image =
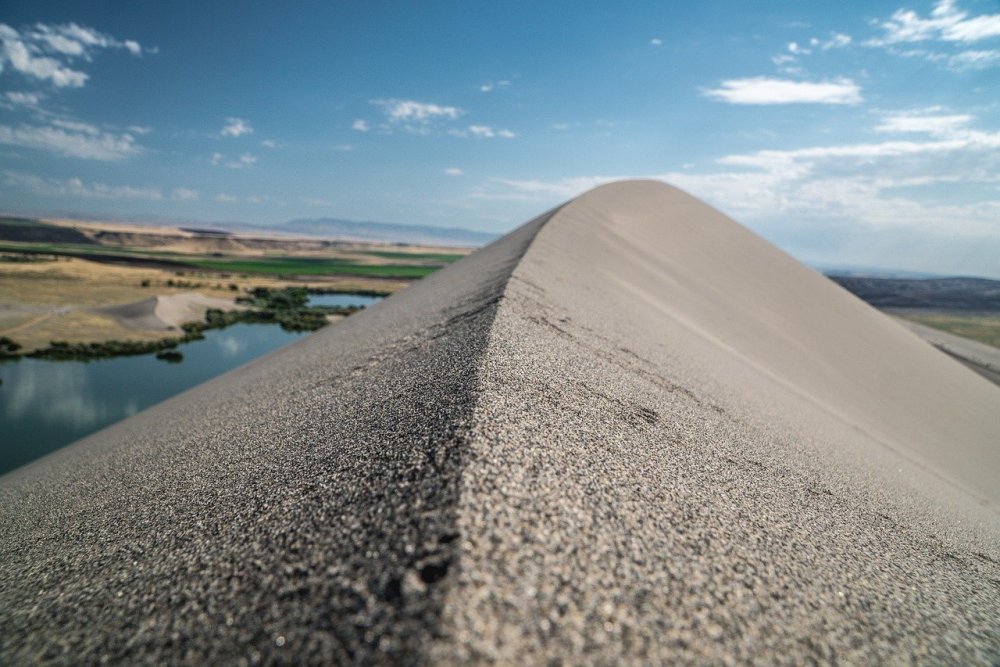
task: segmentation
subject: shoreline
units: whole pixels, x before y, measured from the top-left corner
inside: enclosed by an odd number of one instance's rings
[[[169,362],[180,362],[182,358],[176,348],[183,344],[202,339],[204,331],[225,328],[235,324],[279,324],[285,331],[315,331],[364,307],[307,306],[308,294],[355,294],[367,296],[385,296],[372,290],[361,291],[296,287],[276,288],[258,287],[239,297],[226,308],[223,299],[212,298],[193,292],[176,295],[159,295],[136,302],[100,307],[90,310],[117,320],[128,327],[143,331],[159,331],[179,330],[182,334],[150,340],[113,339],[93,342],[73,342],[53,339],[48,346],[25,351],[17,341],[0,335],[0,363],[29,358],[59,361],[84,361],[150,354]],[[193,308],[203,308],[200,319],[181,321]]]

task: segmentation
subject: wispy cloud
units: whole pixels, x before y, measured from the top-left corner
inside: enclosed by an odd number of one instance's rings
[[[141,153],[143,149],[136,144],[132,135],[127,133],[119,134],[103,131],[92,125],[73,120],[55,119],[47,125],[33,125],[23,124],[16,126],[0,125],[0,144],[14,145],[42,150],[69,157],[106,161],[118,160]]]
[[[156,201],[163,200],[163,195],[159,189],[127,186],[112,186],[96,182],[86,182],[79,178],[60,179],[44,178],[31,174],[14,171],[4,171],[4,185],[28,190],[47,197],[76,197],[117,200],[124,199],[142,199]]]
[[[7,91],[3,96],[3,100],[7,106],[32,108],[36,108],[45,96],[41,93],[24,91]]]
[[[485,125],[471,125],[463,129],[454,128],[448,131],[448,135],[460,137],[487,138],[501,138],[512,139],[517,137],[517,134],[508,129],[497,129],[491,126]]]
[[[195,201],[199,199],[200,195],[198,191],[192,189],[180,187],[182,188],[175,188],[172,193],[172,198],[177,201]]]
[[[386,100],[372,100],[372,104],[382,109],[389,122],[404,124],[408,123],[427,124],[437,120],[446,119],[456,119],[465,112],[461,109],[454,106],[441,105],[434,103],[426,103],[410,100],[390,99]]]
[[[236,196],[225,193],[218,193],[214,198],[215,202],[226,203],[236,203],[240,200]]]
[[[819,48],[824,51],[832,49],[844,48],[850,45],[853,41],[851,36],[841,33],[834,33],[827,39],[818,43]]]
[[[277,143],[274,141],[269,139],[265,139],[260,142],[263,147],[272,149],[277,147]]]
[[[952,69],[959,70],[984,69],[1000,65],[1000,50],[994,49],[989,50],[968,50],[957,53],[948,57],[948,64]]]
[[[859,104],[862,100],[860,87],[850,79],[841,78],[830,81],[810,82],[763,77],[727,80],[722,82],[719,88],[702,90],[703,94],[714,99],[732,104],[755,105],[770,105],[799,103],[841,105]]]
[[[444,171],[445,174],[451,176],[460,176],[464,175],[464,171],[459,168],[452,167],[450,168],[446,168]]]
[[[73,23],[53,25],[39,23],[20,31],[4,23],[0,23],[0,72],[7,67],[30,78],[48,82],[58,88],[76,88],[84,86],[89,76],[72,64],[78,60],[90,62],[95,51],[102,49],[122,49],[139,56],[143,50],[140,44],[133,40],[120,40],[90,28]]]
[[[650,44],[654,46],[661,46],[663,43],[662,39],[658,38],[654,38],[650,40]]]
[[[244,135],[253,133],[253,127],[249,122],[241,118],[235,117],[226,118],[226,122],[220,132],[220,136],[225,137],[239,137]]]
[[[368,121],[361,119],[357,119],[353,121],[352,126],[351,126],[353,130],[361,132],[368,132],[370,128]]]
[[[257,157],[249,153],[245,153],[234,159],[229,159],[222,153],[217,152],[212,155],[210,162],[212,166],[224,166],[230,169],[242,169],[251,167],[257,163]]]
[[[973,129],[975,118],[964,114],[942,114],[929,109],[886,114],[874,129],[881,133],[910,134],[906,140],[823,145],[781,150],[771,149],[720,156],[715,161],[720,170],[700,172],[682,171],[641,175],[679,185],[746,222],[774,220],[826,220],[854,233],[859,229],[917,229],[931,233],[997,238],[1000,233],[1000,132]],[[471,196],[478,199],[535,202],[541,205],[569,198],[598,185],[637,174],[606,174],[548,180],[494,179]],[[950,200],[946,184],[961,183],[968,187],[980,187],[980,196],[958,204]]]
[[[902,43],[934,40],[969,43],[988,38],[1000,36],[1000,14],[985,14],[970,16],[968,12],[957,9],[955,0],[939,0],[929,15],[925,17],[909,9],[899,9],[887,20],[878,24],[884,33],[879,37],[868,41],[867,45],[878,46]]]
[[[479,86],[480,92],[486,93],[491,92],[497,89],[501,89],[506,87],[510,85],[510,81],[506,80],[497,80],[499,81],[485,83]]]
[[[972,116],[965,114],[955,114],[945,115],[935,114],[936,109],[892,113],[885,116],[880,124],[874,129],[878,132],[889,133],[909,133],[928,134],[938,136],[954,136],[956,132],[966,127],[973,120]]]

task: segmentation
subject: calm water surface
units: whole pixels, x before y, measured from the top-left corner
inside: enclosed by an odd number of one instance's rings
[[[285,332],[278,325],[258,324],[237,324],[223,329],[205,331],[205,339],[184,344],[178,347],[184,358],[179,364],[156,359],[154,354],[89,361],[61,361],[26,359],[0,364],[0,475],[229,370],[290,343],[308,334]],[[309,305],[370,305],[381,298],[356,295],[313,295]]]
[[[337,307],[360,306],[370,306],[384,298],[380,296],[371,296],[355,294],[313,294],[309,296],[308,306],[326,306]]]

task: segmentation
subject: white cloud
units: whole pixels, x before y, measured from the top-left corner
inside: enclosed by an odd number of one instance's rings
[[[798,43],[794,42],[790,42],[787,46],[788,52],[798,55],[807,55],[811,53],[811,50],[806,48],[801,47]]]
[[[464,175],[464,171],[459,168],[451,167],[453,168],[446,168],[444,171],[445,174],[451,176],[460,176]]]
[[[850,45],[853,41],[850,36],[842,33],[833,33],[829,39],[818,44],[823,51],[839,48],[844,48]]]
[[[969,124],[973,120],[970,115],[963,114],[941,115],[930,115],[924,112],[900,112],[885,116],[882,122],[875,128],[877,132],[896,133],[923,133],[938,136],[952,135]]]
[[[277,146],[276,142],[272,140],[267,139],[261,141],[261,146],[272,149],[277,147]]]
[[[787,150],[766,150],[722,156],[715,161],[722,170],[704,173],[683,171],[644,175],[684,188],[745,222],[785,220],[790,225],[799,225],[806,221],[826,221],[856,235],[859,229],[909,229],[922,233],[995,239],[1000,238],[1000,132],[969,129],[974,119],[964,114],[932,115],[925,111],[888,114],[876,129],[881,132],[903,132],[925,135],[912,140],[814,146]],[[573,197],[600,184],[635,175],[593,175],[553,180],[492,179],[487,187],[471,195],[477,199],[533,202],[542,206]],[[951,182],[979,188],[978,198],[953,200]]]
[[[488,126],[474,125],[468,126],[468,131],[472,136],[490,138],[494,137],[495,134],[492,128]]]
[[[659,46],[663,44],[663,43],[662,39],[658,38],[654,38],[650,40],[650,44],[654,46]]]
[[[391,123],[413,123],[426,124],[439,119],[457,119],[464,111],[458,107],[441,105],[433,103],[424,103],[411,100],[387,99],[389,100],[372,100],[372,104],[381,108]]]
[[[948,58],[948,62],[951,67],[958,70],[975,69],[984,69],[1000,64],[1000,50],[992,49],[994,50],[967,50],[951,56]]]
[[[490,82],[480,85],[479,90],[484,93],[493,91],[493,90],[506,87],[510,85],[510,81],[506,80],[499,80],[494,82]]]
[[[129,133],[117,134],[102,131],[91,125],[70,120],[58,119],[52,121],[50,125],[39,126],[23,124],[16,126],[0,125],[0,144],[14,145],[43,150],[64,156],[104,161],[119,160],[142,152],[142,148],[136,144],[133,137]]]
[[[883,31],[882,37],[868,41],[868,45],[881,46],[889,44],[935,40],[954,42],[973,42],[992,37],[1000,36],[1000,14],[985,14],[971,17],[967,12],[957,9],[955,0],[939,0],[928,17],[923,17],[911,10],[903,9],[898,10],[887,20],[879,24]]]
[[[890,46],[886,50],[893,55],[909,58],[917,58],[946,66],[950,70],[958,72],[979,69],[986,69],[1000,65],[1000,50],[995,49],[977,50],[966,50],[951,54],[925,49],[900,49]]]
[[[50,81],[57,87],[82,87],[88,79],[88,75],[81,71],[75,70],[65,66],[55,58],[37,55],[15,30],[4,24],[0,24],[0,61],[5,65],[11,66],[14,70],[33,78]]]
[[[368,132],[370,128],[369,124],[366,120],[362,119],[356,119],[352,124],[352,129],[356,131],[363,132]]]
[[[156,201],[163,199],[162,193],[156,188],[139,188],[128,186],[112,186],[95,182],[88,183],[79,178],[60,179],[42,178],[36,175],[13,171],[4,171],[4,181],[7,186],[26,189],[47,197],[79,197],[101,199],[142,199]]]
[[[732,104],[763,105],[799,103],[830,104],[837,105],[858,103],[862,101],[860,87],[851,80],[842,78],[823,82],[805,82],[764,77],[745,78],[723,81],[719,88],[703,90],[704,95]]]
[[[92,136],[96,136],[100,134],[100,130],[94,125],[87,123],[70,119],[58,118],[50,121],[52,125],[70,131]]]
[[[242,118],[234,117],[226,118],[226,123],[220,132],[220,136],[225,137],[239,137],[246,134],[250,134],[254,131],[250,123]]]
[[[172,193],[172,199],[179,201],[195,201],[199,199],[199,192],[195,190],[186,188],[175,188]]]
[[[225,166],[231,169],[240,169],[252,167],[257,162],[257,158],[253,155],[249,153],[241,154],[238,159],[228,162],[227,162]]]
[[[5,101],[15,106],[32,107],[37,107],[44,96],[39,93],[23,91],[9,91],[4,94]]]
[[[456,136],[470,136],[480,138],[514,138],[518,135],[507,129],[494,129],[493,127],[485,125],[471,125],[465,130],[455,130],[450,133]]]
[[[141,135],[146,135],[152,132],[152,128],[148,126],[131,125],[126,129],[131,133]]]
[[[240,169],[252,167],[257,161],[257,157],[249,153],[245,153],[234,159],[228,160],[224,154],[216,152],[212,156],[210,162],[213,166],[217,166],[222,165],[230,169]]]
[[[215,201],[222,203],[236,203],[240,200],[236,196],[224,193],[219,193],[214,197]]]
[[[71,66],[71,62],[78,59],[89,62],[97,49],[123,48],[135,55],[141,54],[143,47],[133,40],[121,41],[92,29],[73,23],[57,25],[39,24],[19,31],[6,24],[0,23],[0,72],[8,65],[13,70],[32,78],[47,81],[58,88],[64,87],[75,88],[82,87],[89,78],[86,73]]]

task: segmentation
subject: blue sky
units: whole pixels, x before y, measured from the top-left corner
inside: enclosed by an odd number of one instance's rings
[[[156,2],[51,3],[6,1],[0,18],[0,207],[8,212],[271,223],[309,216],[454,226],[500,233],[601,182],[628,177],[657,177],[689,190],[805,261],[1000,276],[1000,2],[983,0],[711,3],[621,2],[340,2],[336,3]]]

